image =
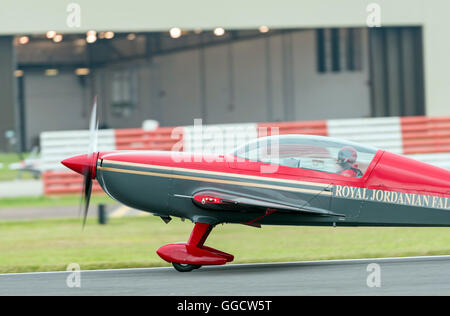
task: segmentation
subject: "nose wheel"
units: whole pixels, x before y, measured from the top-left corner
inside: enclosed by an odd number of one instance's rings
[[[202,266],[201,265],[189,264],[184,264],[173,262],[172,263],[173,266],[177,271],[182,272],[189,272],[193,270],[198,269]]]

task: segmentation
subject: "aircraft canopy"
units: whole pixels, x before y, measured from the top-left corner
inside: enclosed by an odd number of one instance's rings
[[[233,154],[238,157],[252,161],[256,161],[290,167],[314,170],[331,173],[338,173],[342,172],[343,168],[353,168],[361,171],[358,177],[362,176],[375,156],[377,149],[351,142],[333,138],[327,137],[308,135],[279,135],[275,136],[262,137],[248,143],[236,149]],[[351,159],[347,165],[343,165],[338,158],[341,150],[356,154],[355,160]]]

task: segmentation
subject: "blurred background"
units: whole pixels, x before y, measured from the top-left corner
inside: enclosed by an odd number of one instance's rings
[[[0,15],[0,198],[4,197],[0,218],[19,219],[38,216],[34,210],[37,204],[47,211],[47,217],[75,213],[81,179],[62,170],[59,160],[87,150],[87,135],[83,132],[88,126],[93,97],[98,95],[101,123],[100,150],[119,149],[171,149],[176,141],[184,141],[182,150],[192,149],[191,140],[197,136],[189,128],[198,117],[206,124],[226,124],[223,134],[231,134],[243,141],[258,136],[258,126],[277,126],[284,133],[303,133],[336,136],[371,144],[445,167],[450,167],[450,101],[450,42],[448,38],[450,4],[449,0],[343,1],[326,0],[234,1],[177,1],[173,2],[129,0],[124,2],[79,0],[75,1],[48,0],[36,2],[19,0],[1,2]],[[185,126],[184,135],[174,139],[170,137],[174,126]],[[54,209],[48,206],[55,204],[72,206]],[[15,206],[28,207],[21,214]],[[129,210],[119,209],[118,215],[127,214]]]
[[[319,1],[283,1],[270,4],[259,1],[237,1],[217,2],[201,1],[166,3],[154,1],[130,1],[120,4],[109,1],[46,1],[37,5],[26,1],[2,2],[0,35],[1,116],[0,150],[9,151],[6,131],[14,130],[19,148],[27,152],[39,143],[39,136],[42,131],[86,128],[93,96],[99,94],[103,127],[128,128],[141,126],[143,119],[154,119],[164,126],[191,125],[194,118],[203,118],[204,123],[223,123],[308,120],[388,116],[431,115],[450,115],[448,83],[450,42],[443,36],[449,28],[447,14],[448,1],[378,1],[381,27],[367,27],[372,14],[377,13],[369,1],[349,0],[339,3],[329,0]]]

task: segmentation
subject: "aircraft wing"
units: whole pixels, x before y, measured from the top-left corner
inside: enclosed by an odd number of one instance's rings
[[[328,210],[309,206],[310,205],[292,205],[250,197],[242,196],[232,193],[228,193],[216,191],[211,191],[202,191],[195,194],[192,197],[193,202],[200,207],[213,210],[231,210],[242,211],[259,209],[263,211],[276,211],[298,213],[307,215],[330,216],[337,216],[344,217],[344,215],[335,213]]]

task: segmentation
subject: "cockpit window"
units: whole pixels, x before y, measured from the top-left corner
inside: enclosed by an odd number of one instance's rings
[[[290,167],[314,170],[330,173],[339,174],[351,177],[362,177],[376,154],[377,149],[350,142],[340,140],[326,137],[306,135],[281,135],[261,138],[244,145],[235,150],[234,155],[238,157],[253,161],[256,161]]]

